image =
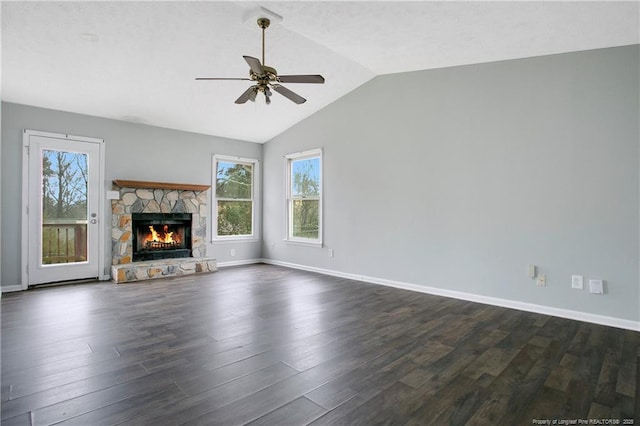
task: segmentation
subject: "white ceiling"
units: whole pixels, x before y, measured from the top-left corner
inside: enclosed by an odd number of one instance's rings
[[[369,80],[378,75],[640,43],[639,2],[627,2],[339,2],[319,1],[279,2],[109,2],[87,1],[81,2],[2,2],[2,99],[8,101],[255,142],[265,142]],[[267,29],[266,62],[283,74],[321,74],[327,79],[324,85],[289,84],[285,85],[309,100],[300,106],[275,93],[268,107],[260,97],[257,102],[237,105],[233,102],[251,84],[246,81],[194,81],[195,77],[248,77],[248,67],[241,55],[260,57],[260,31],[255,22],[257,8],[262,6],[285,18]]]

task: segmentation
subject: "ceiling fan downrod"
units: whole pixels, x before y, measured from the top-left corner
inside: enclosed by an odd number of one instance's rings
[[[262,63],[264,66],[265,62],[265,32],[266,28],[268,28],[270,24],[270,20],[267,18],[258,18],[257,22],[259,27],[262,29]]]

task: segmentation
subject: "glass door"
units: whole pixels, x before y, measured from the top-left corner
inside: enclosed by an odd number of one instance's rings
[[[99,277],[99,226],[99,190],[100,144],[91,142],[32,135],[29,139],[29,181],[28,228],[29,259],[27,269],[29,285],[62,281]]]

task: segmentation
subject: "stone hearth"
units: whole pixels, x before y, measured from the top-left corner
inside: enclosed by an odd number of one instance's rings
[[[112,265],[112,280],[116,283],[121,283],[187,275],[200,273],[213,272],[217,270],[216,260],[211,258],[181,258],[177,259],[167,259],[151,261],[133,262],[128,264]]]
[[[114,186],[119,192],[119,199],[112,202],[112,279],[117,283],[143,280],[216,271],[216,259],[206,257],[207,190],[209,186],[130,181],[114,181]],[[192,257],[140,262],[132,262],[133,246],[132,223],[132,213],[192,213],[191,245]]]

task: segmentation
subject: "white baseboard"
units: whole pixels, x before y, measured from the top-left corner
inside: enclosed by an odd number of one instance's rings
[[[330,270],[303,265],[286,262],[270,259],[262,259],[262,263],[286,267],[296,269],[319,273],[332,276],[360,281],[365,281],[364,276],[355,274],[340,272],[341,271]]]
[[[319,273],[332,276],[360,281],[429,294],[513,309],[558,317],[636,331],[640,331],[640,322],[633,321],[619,318],[563,309],[523,302],[444,289],[361,275],[347,273],[268,259],[262,259],[263,263],[270,264]]]
[[[20,291],[24,290],[23,289],[21,285],[12,285],[10,286],[2,286],[1,288],[1,292],[4,293]]]
[[[249,259],[245,260],[234,261],[222,262],[218,262],[217,265],[218,268],[222,268],[234,266],[248,265],[250,264],[263,263],[263,259]]]

